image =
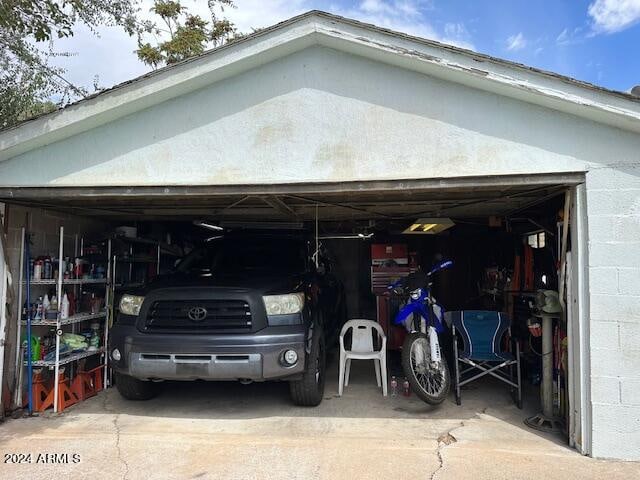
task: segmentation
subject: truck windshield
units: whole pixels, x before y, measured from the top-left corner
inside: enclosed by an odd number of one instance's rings
[[[304,243],[291,239],[256,238],[238,239],[225,238],[211,241],[203,247],[197,248],[185,257],[176,267],[177,272],[196,274],[211,273],[234,273],[250,271],[269,272],[286,272],[291,273],[304,271],[306,266]]]

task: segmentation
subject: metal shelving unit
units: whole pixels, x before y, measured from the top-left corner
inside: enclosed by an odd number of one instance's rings
[[[161,274],[161,264],[164,264],[163,257],[180,258],[182,255],[175,250],[171,245],[164,244],[160,241],[137,237],[115,236],[111,238],[114,243],[112,263],[117,266],[118,275],[112,274],[113,282],[115,288],[126,287],[135,287],[143,285],[149,280],[149,268],[144,271],[145,266],[153,268],[155,276]],[[145,250],[143,252],[139,251],[141,249]]]
[[[62,285],[71,285],[94,284],[102,284],[107,283],[107,278],[101,279],[62,279]],[[56,279],[41,279],[39,280],[30,280],[29,283],[31,285],[56,285],[59,281]],[[27,283],[24,279],[21,284],[25,285]]]
[[[93,314],[91,313],[82,313],[76,314],[65,319],[59,320],[53,319],[31,320],[31,326],[57,326],[58,324],[62,326],[80,323],[86,321],[102,318],[108,314],[107,310]],[[27,323],[24,319],[21,323],[24,327]]]
[[[58,360],[58,365],[60,366],[85,358],[87,358],[94,355],[103,354],[105,350],[104,347],[100,347],[98,350],[92,351],[85,351],[71,354],[63,357]],[[38,361],[32,361],[32,367],[50,367],[55,366],[55,361],[49,361],[42,360]],[[25,360],[24,364],[26,367],[27,363]]]
[[[21,265],[18,298],[19,309],[21,310],[25,296],[27,300],[27,320],[18,322],[17,333],[17,344],[21,346],[21,327],[25,325],[27,332],[27,360],[20,358],[22,349],[18,348],[16,363],[22,373],[23,366],[27,366],[27,376],[29,403],[29,410],[32,411],[31,385],[34,367],[47,367],[54,370],[54,398],[53,409],[56,414],[58,410],[58,382],[60,367],[82,359],[96,355],[100,355],[104,364],[104,386],[108,387],[108,355],[105,354],[112,311],[111,304],[111,279],[112,268],[111,239],[106,240],[106,252],[103,252],[106,267],[105,278],[83,278],[67,279],[63,278],[64,244],[64,227],[60,227],[59,234],[58,265],[58,278],[32,280],[29,266],[30,254],[28,245],[29,237],[25,228],[22,228]],[[64,355],[60,355],[60,345],[61,337],[64,332],[63,327],[71,326],[73,333],[77,324],[88,321],[103,319],[104,328],[102,345],[96,350],[87,350]],[[73,287],[75,292],[81,292],[82,285],[104,285],[104,297],[105,307],[97,313],[80,312],[62,320],[61,315],[62,299],[64,293],[63,289],[64,285]],[[53,286],[56,285],[56,296],[58,300],[58,308],[55,319],[32,319],[30,305],[31,289],[40,286]],[[32,328],[43,327],[55,327],[55,360],[48,361],[42,360],[31,360],[31,346]],[[76,236],[74,252],[74,256],[84,257],[84,239],[81,239],[80,250],[78,252],[78,236]],[[16,395],[22,395],[22,382],[20,380]],[[80,295],[73,295],[77,300]],[[21,398],[16,403],[21,403]],[[19,312],[18,318],[22,318]],[[18,378],[22,379],[21,373]]]

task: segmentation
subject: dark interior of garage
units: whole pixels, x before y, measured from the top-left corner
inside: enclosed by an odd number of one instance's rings
[[[64,278],[109,279],[108,285],[87,283],[63,290],[64,302],[72,302],[72,311],[94,312],[105,306],[117,311],[122,294],[171,273],[186,254],[203,244],[214,244],[229,235],[282,234],[306,239],[311,266],[323,275],[332,276],[340,285],[344,318],[333,325],[332,343],[329,347],[328,373],[337,375],[339,359],[336,339],[345,319],[371,319],[382,325],[386,337],[390,397],[412,396],[411,386],[405,381],[400,352],[407,332],[404,326],[393,325],[393,318],[408,300],[393,295],[387,286],[417,270],[428,272],[433,265],[450,259],[454,265],[432,276],[432,295],[446,312],[499,312],[510,320],[510,329],[500,341],[500,349],[514,354],[513,339],[520,349],[524,409],[522,416],[541,409],[540,390],[543,375],[541,321],[537,313],[550,302],[543,292],[559,292],[558,270],[562,257],[571,248],[564,230],[565,186],[524,184],[517,187],[346,192],[271,193],[179,196],[136,196],[125,199],[111,194],[87,198],[73,195],[10,200],[16,211],[7,213],[14,225],[28,226],[25,235],[32,240],[25,265],[32,279],[30,296],[22,298],[24,322],[29,311],[44,318],[47,307],[39,306],[44,300],[62,302],[55,285],[58,261],[66,256]],[[537,426],[544,430],[561,430],[568,411],[567,331],[557,315],[552,321],[552,400],[554,423]],[[109,371],[96,375],[105,362],[102,354],[67,363],[61,374],[72,388],[59,387],[69,398],[57,406],[63,409],[99,391],[112,376]],[[91,217],[91,225],[81,237],[66,235],[64,257],[59,256],[57,235],[42,232],[29,216],[36,210],[59,212],[78,218]],[[105,344],[105,326],[89,320],[73,325],[72,334],[85,338],[69,337],[66,354]],[[53,369],[36,367],[31,379],[23,372],[23,401],[29,401],[28,388],[32,389],[31,401],[43,410],[53,405],[44,401],[53,382]],[[44,362],[55,348],[55,328],[35,323],[31,328],[31,360]],[[478,388],[489,388],[492,396],[517,400],[513,387],[486,375],[478,380],[485,387],[463,386],[459,392],[463,403]],[[448,328],[438,336],[452,376],[455,372],[453,329]],[[357,366],[350,377],[350,384],[376,383],[372,370]],[[456,337],[457,350],[465,348],[462,338]],[[79,384],[95,382],[88,390]],[[23,351],[27,348],[23,325]]]

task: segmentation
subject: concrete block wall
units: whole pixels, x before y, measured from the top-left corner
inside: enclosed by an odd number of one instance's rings
[[[7,251],[9,258],[10,266],[15,282],[16,290],[19,284],[21,237],[21,228],[25,227],[34,234],[31,248],[32,256],[45,255],[58,255],[59,243],[59,229],[63,225],[65,236],[65,255],[73,256],[76,235],[102,235],[109,227],[107,223],[91,218],[37,208],[33,208],[11,205],[7,205],[5,215],[5,226],[7,233]],[[17,325],[7,325],[7,346],[5,350],[5,384],[13,389],[15,374],[15,357]],[[18,292],[15,290],[15,304],[10,306],[14,312],[14,318],[19,318]]]
[[[592,437],[593,457],[640,459],[640,165],[620,165],[607,168],[592,169],[587,175],[588,244],[590,321]]]

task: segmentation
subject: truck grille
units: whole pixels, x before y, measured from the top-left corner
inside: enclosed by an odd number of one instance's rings
[[[252,319],[249,304],[243,300],[164,300],[153,302],[146,314],[145,330],[150,331],[176,330],[191,331],[205,331],[250,330],[252,326]]]

